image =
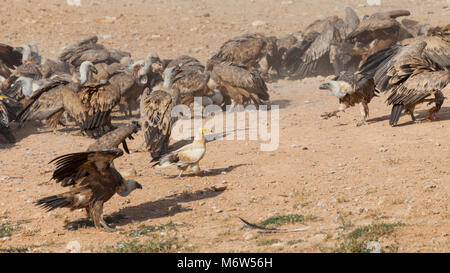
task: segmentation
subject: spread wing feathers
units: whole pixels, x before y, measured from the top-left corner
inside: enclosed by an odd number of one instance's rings
[[[41,72],[41,68],[39,65],[32,63],[24,63],[16,68],[16,69],[12,74],[12,75],[18,77],[22,77],[20,76],[31,78],[35,80],[38,80],[43,78],[43,73]]]
[[[418,39],[426,42],[426,46],[424,52],[433,62],[437,64],[443,68],[450,66],[450,41],[447,41],[439,37],[435,36],[429,36]]]
[[[282,64],[288,72],[292,72],[296,70],[301,63],[301,59],[304,54],[306,51],[320,34],[319,32],[310,32],[302,36],[301,39],[298,40],[295,45],[286,52],[286,56],[282,63]]]
[[[55,179],[57,183],[62,182],[62,186],[72,185],[77,182],[78,179],[86,176],[93,175],[101,176],[101,173],[110,167],[114,159],[123,155],[123,151],[117,148],[116,149],[82,152],[63,155],[56,158],[49,162],[49,164],[54,162],[56,168],[52,175],[52,179]]]
[[[140,128],[140,124],[136,122],[132,122],[126,125],[121,126],[114,130],[104,135],[98,139],[92,144],[88,147],[87,151],[110,150],[118,147],[121,142],[126,153],[130,153],[129,152],[126,142],[127,138],[133,139],[133,134],[138,132]]]
[[[16,50],[12,47],[8,45],[0,43],[0,76],[4,76],[2,77],[7,78],[10,76],[12,70],[16,67],[21,65],[22,63],[22,53]]]
[[[9,127],[10,122],[16,119],[16,116],[22,107],[21,103],[9,97],[0,94],[0,135],[7,141],[5,142],[14,143],[15,139]],[[0,144],[2,139],[0,138]]]
[[[352,32],[359,26],[360,22],[360,20],[357,14],[352,8],[346,6],[345,11],[344,30],[345,36],[349,35]]]
[[[267,101],[270,97],[268,93],[268,89],[262,77],[257,73],[244,68],[225,63],[221,63],[214,66],[211,75],[212,79],[220,86],[224,86],[228,93],[229,94],[224,94],[230,97],[235,101],[242,103],[245,103],[250,100],[257,104],[261,104],[261,100]],[[223,90],[223,88],[219,88],[219,90]]]
[[[64,108],[75,120],[78,125],[84,130],[90,130],[99,128],[105,122],[112,110],[120,101],[120,88],[107,82],[104,83],[81,86],[79,91],[71,88],[64,88],[62,91]]]
[[[70,82],[61,78],[57,78],[50,81],[44,85],[34,92],[30,97],[23,100],[24,107],[18,115],[17,119],[21,122],[32,119],[47,119],[57,112],[62,109],[62,101],[61,92],[64,86]]]
[[[270,41],[265,37],[261,35],[257,34],[249,33],[240,36],[226,42],[220,48],[218,53],[211,58],[211,59],[224,62],[224,61],[229,62],[236,65],[243,66],[249,68],[255,66],[259,62],[261,58],[265,56],[271,49],[269,45]]]
[[[410,76],[405,73],[397,73],[403,69],[399,68],[410,63],[415,59],[420,58],[425,47],[426,43],[422,41],[418,41],[404,46],[399,45],[379,51],[369,56],[365,62],[360,66],[360,73],[366,74],[369,77],[373,77],[378,90],[382,92],[389,91],[392,87],[393,83],[399,84]],[[391,81],[394,76],[395,80]]]
[[[77,42],[63,50],[59,57],[59,60],[69,63],[80,54],[81,54],[85,51],[92,49],[101,49],[105,48],[101,45],[97,44],[98,38],[97,36],[91,36],[87,38]]]
[[[423,99],[430,95],[434,94],[434,92],[439,91],[446,87],[450,80],[450,71],[425,71],[418,74],[413,75],[400,85],[395,87],[388,98],[388,104],[414,105],[418,103]]]
[[[309,48],[306,50],[301,59],[302,61],[298,69],[298,73],[300,77],[305,77],[315,70],[318,63],[321,58],[327,54],[329,54],[331,43],[340,41],[340,37],[339,33],[333,26],[330,22],[327,22],[323,31],[311,44]]]
[[[381,14],[372,14],[368,19],[362,21],[359,25],[355,30],[348,34],[347,39],[352,40],[356,40],[362,43],[367,44],[371,43],[375,39],[379,39],[386,36],[396,36],[400,28],[400,24],[396,20],[389,16],[385,16],[385,13]]]
[[[167,148],[174,118],[171,117],[171,111],[174,105],[175,104],[171,95],[163,90],[155,90],[148,94],[144,93],[143,99],[141,97],[141,126],[143,127],[144,139],[146,147],[151,153],[153,158],[158,157],[165,152]]]

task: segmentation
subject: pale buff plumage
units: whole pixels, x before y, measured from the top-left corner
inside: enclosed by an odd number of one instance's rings
[[[196,136],[193,142],[167,154],[162,156],[160,160],[151,167],[163,168],[167,167],[171,165],[176,165],[180,171],[178,178],[181,177],[182,173],[190,166],[195,174],[199,174],[200,170],[199,161],[204,157],[206,150],[206,145],[205,132],[209,132],[209,129],[202,128]]]

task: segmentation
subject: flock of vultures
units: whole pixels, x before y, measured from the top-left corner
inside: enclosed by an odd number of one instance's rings
[[[410,12],[402,10],[375,13],[361,18],[350,8],[345,9],[345,18],[334,16],[315,21],[303,30],[281,38],[269,37],[255,33],[247,33],[225,42],[204,65],[192,56],[182,55],[175,59],[160,59],[156,53],[150,53],[144,60],[133,60],[130,53],[108,48],[98,43],[96,35],[63,48],[57,60],[43,59],[35,45],[13,46],[0,43],[0,143],[7,148],[15,142],[14,131],[24,126],[36,126],[36,121],[55,130],[60,126],[78,126],[83,136],[97,139],[87,150],[59,156],[52,161],[56,166],[52,178],[70,191],[40,199],[35,204],[49,210],[58,208],[85,209],[97,228],[111,229],[102,218],[103,205],[116,193],[124,197],[142,186],[137,181],[124,179],[114,167],[113,160],[129,152],[126,141],[139,131],[143,130],[142,149],[150,154],[156,167],[176,165],[181,174],[189,167],[195,174],[200,172],[199,162],[205,154],[205,129],[197,132],[192,143],[175,150],[169,147],[171,129],[177,118],[171,116],[171,109],[178,104],[192,106],[195,97],[201,97],[203,106],[217,104],[225,110],[228,105],[270,104],[270,94],[266,83],[280,79],[301,79],[306,77],[335,75],[333,79],[317,87],[330,90],[339,100],[339,110],[322,114],[322,118],[329,118],[356,104],[360,105],[362,120],[357,126],[366,124],[371,99],[380,92],[388,92],[387,104],[392,106],[390,125],[395,126],[402,112],[408,113],[415,122],[414,107],[425,102],[432,105],[425,120],[434,120],[445,98],[441,91],[450,82],[450,26],[432,26],[405,18]],[[111,123],[111,112],[116,109],[129,118],[134,111],[139,111],[140,121],[117,127]]]

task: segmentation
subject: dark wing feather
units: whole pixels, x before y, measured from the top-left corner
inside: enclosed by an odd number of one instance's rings
[[[111,166],[111,164],[114,159],[123,155],[123,151],[117,148],[115,149],[105,150],[66,154],[58,157],[49,162],[49,164],[54,162],[56,168],[52,175],[52,179],[55,179],[57,183],[62,182],[62,186],[73,185],[79,178],[90,175],[99,174]]]
[[[132,135],[140,129],[140,125],[136,122],[132,122],[132,123],[119,127],[113,131],[109,132],[98,139],[92,144],[88,147],[87,151],[106,150],[113,149],[118,147],[120,143],[126,143],[126,138],[132,138]],[[129,153],[125,147],[125,152]]]

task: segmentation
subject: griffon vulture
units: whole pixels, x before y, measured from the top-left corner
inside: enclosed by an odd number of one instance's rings
[[[164,83],[155,87],[151,92],[149,88],[145,89],[141,98],[140,104],[141,124],[143,131],[145,150],[149,151],[153,159],[158,159],[163,154],[167,153],[172,127],[176,118],[171,116],[171,111],[175,105],[179,104],[180,90],[171,86],[176,75],[180,70],[179,66],[165,68],[164,75]]]
[[[336,96],[339,100],[339,109],[332,112],[327,112],[322,115],[323,118],[327,119],[333,116],[337,116],[337,112],[344,112],[349,107],[359,104],[362,117],[364,120],[356,125],[358,126],[366,124],[366,120],[369,115],[369,110],[368,105],[377,92],[373,79],[368,78],[361,74],[344,71],[330,81],[321,85],[320,89],[330,90],[334,96]]]
[[[269,100],[270,97],[268,93],[268,89],[262,77],[255,71],[250,71],[243,67],[236,66],[225,62],[219,63],[209,60],[208,62],[208,66],[211,70],[208,85],[211,90],[218,89],[223,97],[225,105],[245,105],[251,103],[258,105],[265,103]]]
[[[445,98],[441,91],[450,81],[450,43],[438,37],[432,36],[422,38],[408,45],[399,45],[386,49],[380,51],[370,56],[361,67],[361,72],[373,78],[378,89],[383,92],[389,91],[388,104],[393,105],[390,120],[390,125],[395,126],[399,119],[402,110],[410,114],[413,121],[416,120],[413,112],[416,105],[425,102],[435,102],[435,106],[428,111],[427,116],[425,120],[430,121],[440,109]],[[434,95],[435,99],[427,99],[430,95]]]
[[[94,151],[66,154],[53,159],[50,163],[55,162],[56,168],[52,177],[57,183],[71,178],[72,183],[61,185],[65,186],[72,185],[72,189],[64,193],[46,197],[37,200],[36,205],[50,211],[58,208],[85,209],[87,213],[91,218],[96,228],[104,228],[109,231],[114,231],[114,229],[108,226],[103,218],[103,205],[116,193],[122,196],[128,196],[134,189],[142,189],[142,186],[137,182],[133,180],[125,180],[117,170],[113,166],[114,159],[123,155],[123,150],[116,148],[114,149],[105,149]]]

